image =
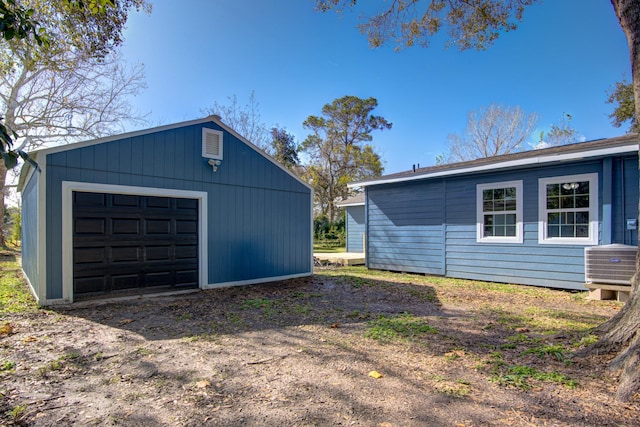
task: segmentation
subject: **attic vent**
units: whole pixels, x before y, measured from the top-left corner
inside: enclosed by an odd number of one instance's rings
[[[203,128],[202,139],[202,156],[206,158],[221,160],[223,159],[223,132],[211,129]]]
[[[585,274],[586,282],[591,283],[601,283],[629,285],[631,278],[635,272],[635,262],[637,247],[617,244],[609,245],[589,247],[585,248]]]

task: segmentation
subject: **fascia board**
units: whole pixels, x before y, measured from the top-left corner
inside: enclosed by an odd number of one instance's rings
[[[639,144],[633,144],[616,147],[612,147],[587,151],[573,152],[539,156],[523,159],[485,164],[476,166],[440,171],[414,176],[406,176],[388,179],[381,179],[369,181],[356,182],[348,184],[348,188],[364,187],[383,184],[396,183],[449,176],[460,175],[514,168],[547,164],[557,162],[576,160],[602,156],[637,152],[639,148]]]

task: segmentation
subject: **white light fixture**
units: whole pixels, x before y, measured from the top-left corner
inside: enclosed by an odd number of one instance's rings
[[[221,164],[221,160],[211,159],[209,161],[208,159],[208,164],[211,165],[214,173],[217,172],[217,167]]]
[[[579,184],[575,182],[571,183],[566,183],[562,184],[562,188],[566,190],[574,190],[578,188],[579,186]]]

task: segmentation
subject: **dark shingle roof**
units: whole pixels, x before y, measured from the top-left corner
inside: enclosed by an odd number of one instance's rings
[[[502,166],[513,165],[529,159],[544,158],[551,162],[555,155],[560,160],[563,155],[572,155],[578,159],[581,152],[586,154],[598,151],[636,145],[638,144],[638,134],[628,134],[622,136],[572,144],[561,146],[532,150],[456,163],[419,168],[392,174],[369,180],[351,183],[350,186],[363,186],[392,181],[401,181],[427,178],[433,175],[446,175],[458,173],[462,174],[478,168],[494,165],[498,168]]]

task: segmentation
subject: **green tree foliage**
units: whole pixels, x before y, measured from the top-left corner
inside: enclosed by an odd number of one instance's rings
[[[515,30],[522,19],[525,8],[539,0],[394,0],[389,2],[378,1],[377,12],[365,19],[359,26],[360,31],[367,36],[370,46],[378,47],[390,41],[398,48],[415,46],[428,47],[432,37],[445,28],[449,31],[447,46],[455,46],[461,50],[472,49],[483,50],[492,45],[501,33]],[[358,0],[316,0],[316,9],[323,12],[334,10],[340,11],[357,5]],[[372,7],[371,2],[367,2],[367,7]]]
[[[271,142],[270,153],[274,159],[284,166],[291,170],[292,170],[299,164],[298,152],[298,148],[295,142],[294,136],[286,131],[284,128],[273,127],[271,130]]]
[[[335,247],[344,247],[346,244],[346,225],[344,212],[343,211],[338,219],[334,221],[330,221],[326,216],[322,215],[314,218],[314,244],[321,246],[334,248]]]
[[[366,144],[374,139],[371,134],[376,130],[390,129],[393,125],[382,117],[373,115],[372,112],[378,105],[376,98],[363,99],[353,96],[345,96],[323,106],[321,116],[309,116],[302,125],[312,132],[302,143],[301,149],[308,160],[303,167],[303,177],[314,187],[317,211],[328,217],[329,221],[334,221],[336,217],[336,202],[347,198],[350,194],[346,183],[381,176],[383,169],[382,162],[372,145]]]
[[[80,139],[103,136],[123,129],[123,122],[136,122],[140,115],[131,109],[128,99],[144,88],[142,68],[124,66],[117,55],[117,48],[122,42],[122,34],[128,13],[134,9],[151,10],[145,0],[17,0],[13,3],[5,0],[4,5],[12,5],[21,10],[17,14],[30,20],[25,37],[18,31],[11,37],[4,36],[0,41],[0,115],[4,121],[1,133],[4,163],[0,165],[0,192],[4,192],[7,169],[16,165],[18,156],[47,142],[64,143]],[[29,35],[34,32],[45,37],[39,44]],[[4,234],[0,233],[0,245],[4,244]],[[5,205],[0,202],[0,216]]]
[[[55,44],[51,49],[70,48],[84,55],[96,58],[104,57],[116,50],[123,42],[123,34],[129,13],[134,10],[151,12],[151,5],[145,0],[20,0],[35,11],[34,15],[42,25],[50,43]]]
[[[33,19],[34,10],[25,8],[18,4],[13,0],[0,0],[0,33],[2,38],[7,41],[15,39],[25,39],[32,36],[37,43],[41,45],[47,42],[46,36],[43,28],[38,28],[40,24]],[[6,168],[11,168],[15,167],[19,156],[35,165],[32,161],[23,150],[13,150],[13,144],[17,134],[3,123],[3,118],[0,116],[0,152]]]
[[[12,225],[11,237],[10,238],[12,242],[16,243],[22,241],[22,227],[21,212],[20,208],[9,209],[11,220],[10,222]]]
[[[377,1],[384,11],[371,17],[361,25],[361,29],[368,37],[371,45],[378,46],[391,38],[398,46],[411,46],[415,44],[428,47],[430,38],[446,27],[449,31],[449,42],[462,50],[470,48],[482,50],[489,46],[502,32],[516,29],[516,22],[522,19],[524,9],[538,0],[394,0],[389,2]],[[633,277],[630,298],[619,313],[598,329],[602,336],[588,351],[599,353],[614,352],[618,355],[611,361],[611,367],[619,369],[621,373],[617,397],[622,401],[628,400],[640,391],[640,255],[636,262],[636,273]],[[640,113],[640,0],[611,0],[613,9],[627,40],[631,62],[633,95],[636,124]],[[356,6],[358,0],[316,0],[317,8],[322,11]],[[370,8],[373,2],[367,2]],[[573,15],[566,18],[573,19]]]
[[[469,113],[466,129],[463,134],[452,134],[448,136],[446,146],[446,153],[437,157],[437,163],[442,164],[473,160],[480,158],[490,157],[520,151],[524,146],[527,139],[531,136],[538,119],[535,113],[527,114],[518,106],[514,107],[491,104],[491,105]]]
[[[31,8],[28,9],[19,4],[14,0],[0,0],[0,32],[2,37],[6,40],[11,40],[15,38],[20,39],[24,39],[28,37],[33,37],[38,44],[42,44],[46,41],[46,37],[44,29],[39,27],[39,23],[33,19],[34,10]]]
[[[607,94],[608,96],[607,103],[614,104],[615,108],[612,114],[609,115],[613,125],[616,127],[621,127],[624,123],[629,123],[629,132],[636,132],[640,131],[635,109],[634,89],[632,83],[623,80],[622,82],[616,82],[613,88],[611,88]]]

